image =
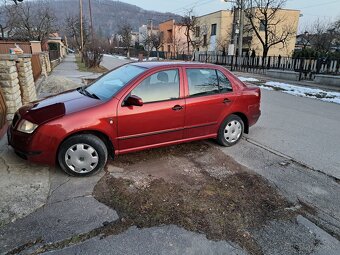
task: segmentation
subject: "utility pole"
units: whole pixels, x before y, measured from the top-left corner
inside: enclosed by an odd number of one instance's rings
[[[94,33],[93,22],[92,13],[91,0],[88,0],[89,6],[90,22],[91,29],[92,43],[94,42]]]
[[[224,0],[224,2],[230,2],[235,3],[238,5],[239,15],[239,27],[238,44],[238,52],[239,56],[242,56],[243,42],[243,36],[244,18],[245,0]],[[234,16],[235,14],[237,12],[234,12]],[[237,36],[236,34],[235,37]],[[236,48],[236,45],[235,46]]]
[[[79,0],[80,16],[80,32],[81,48],[81,53],[82,53],[84,45],[83,36],[83,5],[82,0]]]
[[[239,36],[239,46],[238,44],[239,52],[239,56],[242,56],[243,42],[243,35],[244,19],[244,0],[240,0],[240,19]]]

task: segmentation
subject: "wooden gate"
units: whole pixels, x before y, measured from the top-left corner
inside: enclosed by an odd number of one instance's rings
[[[0,89],[0,139],[3,136],[6,131],[7,125],[6,114],[7,116],[7,109],[5,101],[5,98],[1,88]]]
[[[31,60],[32,69],[34,80],[35,81],[40,77],[42,70],[40,59],[40,56],[38,52],[37,54],[33,54]]]

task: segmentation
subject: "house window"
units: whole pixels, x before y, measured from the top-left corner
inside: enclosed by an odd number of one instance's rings
[[[203,35],[203,46],[207,46],[207,35]]]
[[[266,29],[265,22],[266,24],[265,20],[260,20],[260,25],[259,30],[261,31],[265,31]]]
[[[217,25],[218,24],[212,24],[211,27],[211,36],[212,36],[216,35]]]
[[[196,26],[195,31],[195,35],[196,37],[200,37],[200,27],[198,26]]]

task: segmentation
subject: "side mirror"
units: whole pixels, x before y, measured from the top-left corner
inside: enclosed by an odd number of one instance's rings
[[[141,98],[137,96],[133,95],[129,96],[125,101],[125,105],[128,106],[143,106],[143,102]]]

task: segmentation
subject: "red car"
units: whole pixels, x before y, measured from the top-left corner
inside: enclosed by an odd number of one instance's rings
[[[108,157],[130,152],[202,139],[214,138],[223,146],[235,145],[240,139],[260,117],[260,89],[247,86],[226,69],[220,66],[207,64],[183,62],[145,62],[127,64],[109,72],[87,86],[65,92],[22,107],[18,110],[8,131],[9,144],[13,147],[17,154],[33,162],[46,163],[52,165],[58,163],[65,172],[74,176],[85,176],[93,174],[104,168]]]

